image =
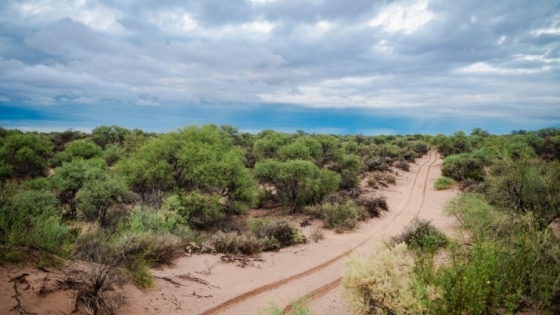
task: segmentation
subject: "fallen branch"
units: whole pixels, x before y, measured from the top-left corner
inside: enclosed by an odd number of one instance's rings
[[[175,285],[180,286],[184,286],[186,285],[177,282],[170,278],[166,277],[159,277],[155,276],[154,278],[160,279],[168,282]]]
[[[199,295],[194,292],[196,291],[193,291],[192,296],[194,296],[198,298],[209,298],[214,296],[211,295]]]
[[[203,279],[194,276],[190,273],[183,275],[178,275],[177,277],[179,278],[188,280],[200,283],[211,287],[218,288],[219,290],[219,287],[212,285],[207,281]]]
[[[239,266],[243,268],[246,266],[250,266],[259,268],[261,267],[257,265],[256,266],[254,262],[262,262],[266,261],[260,258],[253,258],[245,256],[240,256],[228,254],[221,256],[221,260],[227,263],[236,262],[237,262],[237,266]]]
[[[8,282],[14,282],[13,287],[15,294],[15,295],[11,297],[16,300],[17,304],[13,306],[11,310],[17,310],[20,314],[21,315],[36,315],[36,313],[32,313],[27,311],[22,307],[20,298],[20,294],[17,287],[17,283],[25,283],[28,285],[25,289],[25,290],[29,288],[30,286],[29,282],[24,278],[29,275],[27,273],[23,273],[23,274],[17,276],[10,279]]]

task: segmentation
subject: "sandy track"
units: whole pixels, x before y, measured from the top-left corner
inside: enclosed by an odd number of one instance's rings
[[[339,286],[344,265],[345,258],[349,253],[359,251],[364,252],[371,248],[365,244],[372,244],[389,236],[397,234],[413,219],[418,216],[424,205],[429,183],[430,174],[434,174],[432,168],[438,160],[436,152],[430,152],[427,158],[420,161],[420,165],[410,171],[414,176],[410,184],[399,187],[389,197],[393,204],[391,209],[397,209],[376,222],[368,224],[370,232],[364,239],[364,235],[357,235],[356,239],[362,237],[360,242],[348,250],[321,264],[297,274],[270,284],[260,287],[235,297],[204,312],[201,314],[239,314],[244,313],[253,314],[268,301],[273,301],[279,305],[285,305],[294,300],[305,295],[309,297],[314,301],[326,296]],[[401,201],[397,208],[393,205]],[[340,307],[336,308],[340,311]]]
[[[221,262],[219,255],[200,255],[179,258],[174,266],[152,271],[156,279],[156,288],[140,290],[132,285],[127,285],[125,289],[129,303],[119,310],[119,314],[256,314],[270,303],[283,307],[298,298],[310,294],[312,299],[311,308],[318,314],[346,314],[348,310],[340,299],[340,277],[344,269],[346,256],[351,253],[371,253],[375,243],[399,233],[410,221],[417,217],[433,220],[434,224],[444,230],[449,226],[448,220],[441,215],[442,205],[454,195],[453,191],[436,192],[431,189],[433,180],[439,176],[441,161],[434,151],[411,165],[411,172],[399,172],[397,185],[382,189],[381,193],[387,196],[390,211],[382,217],[362,224],[357,230],[350,233],[336,234],[330,231],[325,231],[325,240],[319,242],[285,248],[278,252],[265,253],[261,256],[266,260],[253,267],[242,268]],[[29,298],[30,311],[40,314],[66,312],[70,302],[58,295],[58,301],[54,301],[48,296],[38,301]],[[190,272],[214,285],[209,286],[176,277]],[[215,266],[209,276],[195,273],[213,265]],[[361,188],[367,194],[379,194],[366,187],[365,179]],[[160,278],[169,277],[183,285],[176,286]],[[0,266],[0,277],[6,275],[6,271],[13,276],[15,270],[3,270]],[[9,314],[7,308],[0,305],[0,314]],[[8,288],[0,284],[0,291]],[[8,299],[10,292],[2,297]],[[307,227],[305,232],[309,232],[312,227]],[[53,306],[45,308],[47,302]]]

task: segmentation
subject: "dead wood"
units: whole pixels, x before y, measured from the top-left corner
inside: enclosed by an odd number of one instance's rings
[[[211,286],[209,287],[219,288],[219,287],[212,285],[207,281],[203,279],[199,278],[195,276],[190,273],[183,275],[178,275],[177,277],[179,278],[188,280],[200,283],[204,285]]]
[[[160,277],[154,276],[154,278],[160,279],[168,282],[174,285],[179,286],[186,286],[183,284],[179,283],[168,277]]]
[[[227,254],[222,256],[221,255],[221,260],[227,263],[237,262],[237,266],[244,268],[244,267],[249,266],[260,268],[260,266],[256,265],[255,262],[262,262],[266,261],[260,258],[255,258],[244,256],[243,256]]]
[[[197,292],[193,291],[192,296],[194,296],[198,298],[209,298],[214,296],[211,295],[200,295],[195,293]]]
[[[24,309],[21,304],[20,295],[17,284],[19,283],[23,283],[27,284],[27,287],[23,290],[27,290],[30,286],[29,282],[24,278],[29,275],[26,273],[24,273],[12,278],[7,282],[13,282],[14,296],[11,297],[16,300],[17,304],[13,306],[11,310],[16,310],[19,314],[24,315],[36,315],[36,313],[29,312]]]

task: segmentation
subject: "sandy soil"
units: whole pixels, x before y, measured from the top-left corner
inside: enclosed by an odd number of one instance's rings
[[[340,296],[340,278],[345,266],[346,257],[351,253],[364,254],[374,254],[375,244],[401,232],[415,217],[431,220],[437,227],[448,233],[452,233],[452,221],[442,215],[443,205],[457,193],[453,190],[443,191],[433,191],[433,181],[440,176],[441,160],[434,151],[412,165],[410,172],[399,171],[396,185],[374,191],[366,186],[365,179],[362,184],[362,191],[366,194],[382,194],[387,196],[390,209],[384,216],[362,224],[356,231],[340,234],[324,230],[325,239],[318,242],[289,247],[276,252],[261,254],[264,261],[242,268],[235,264],[222,262],[221,255],[199,255],[177,259],[175,266],[151,270],[156,278],[156,288],[141,290],[130,284],[125,287],[128,303],[117,311],[120,314],[260,314],[273,303],[282,309],[292,301],[306,295],[311,296],[311,309],[316,314],[350,314]],[[41,314],[69,314],[72,308],[70,294],[65,292],[50,294],[42,298],[37,294],[46,273],[37,269],[9,267],[0,267],[0,278],[7,279],[23,272],[27,272],[31,288],[24,291],[26,284],[19,284],[22,303],[26,311]],[[15,304],[13,282],[0,281],[0,314],[18,314],[10,308]],[[178,277],[189,273],[207,281],[209,286]],[[304,227],[304,233],[309,234],[314,226]],[[161,278],[170,278],[181,285],[175,285]],[[199,273],[211,269],[210,274]]]

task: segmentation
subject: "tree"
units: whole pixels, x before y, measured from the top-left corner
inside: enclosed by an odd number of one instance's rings
[[[317,135],[316,138],[319,142],[321,146],[321,155],[320,160],[318,164],[321,167],[334,162],[340,159],[342,154],[338,147],[338,140],[336,137],[329,135]]]
[[[232,145],[230,137],[224,135],[220,129],[214,125],[206,125],[201,127],[193,126],[181,129],[179,131],[166,134],[160,137],[151,139],[127,158],[120,161],[115,167],[117,172],[125,176],[133,191],[139,193],[145,202],[159,203],[164,194],[178,190],[187,193],[198,191],[212,195],[219,195],[227,199],[224,210],[231,210],[235,208],[237,212],[246,207],[252,200],[253,185],[249,174],[242,161],[241,152]]]
[[[48,158],[52,156],[52,144],[46,139],[38,135],[28,133],[26,134],[12,134],[6,137],[3,145],[0,149],[0,161],[4,161],[4,167],[0,163],[0,168],[8,169],[8,171],[4,170],[4,172],[8,172],[16,176],[21,177],[28,175],[32,177],[43,175],[46,167]]]
[[[548,226],[552,221],[560,216],[560,165],[553,163],[547,163],[539,159],[528,157],[514,158],[505,156],[495,161],[488,174],[486,180],[488,186],[487,193],[488,199],[491,204],[510,210],[517,212],[532,212],[543,228]]]
[[[56,168],[54,174],[50,179],[50,183],[57,193],[60,201],[63,205],[67,205],[69,208],[67,215],[71,218],[76,218],[77,212],[76,196],[79,190],[89,181],[105,177],[104,173],[108,173],[109,170],[103,160],[97,159],[88,160],[76,159],[70,162],[66,162]]]
[[[253,151],[258,158],[259,159],[265,159],[276,158],[279,156],[277,154],[279,149],[283,146],[292,142],[293,140],[292,136],[286,134],[275,132],[271,130],[264,130],[259,135],[260,138],[254,142]]]
[[[259,181],[269,183],[275,186],[279,195],[289,206],[293,215],[298,205],[297,202],[299,197],[307,191],[312,185],[312,181],[319,176],[319,170],[312,162],[300,160],[291,160],[284,162],[280,162],[272,160],[264,160],[257,163],[254,170],[254,175]]]
[[[84,139],[79,139],[81,140],[76,140],[68,144],[65,149],[55,156],[59,163],[68,162],[76,158],[87,159],[95,158],[99,157],[103,154],[103,150],[99,146],[92,142]]]
[[[47,191],[27,190],[20,190],[13,186],[9,187],[3,187],[0,191],[0,244],[8,246],[30,246],[55,254],[60,254],[65,250],[64,246],[72,237],[68,229],[60,224],[58,213],[58,202],[56,198],[52,193]]]
[[[122,145],[123,141],[124,141],[125,137],[132,132],[128,129],[113,125],[114,126],[99,126],[92,130],[92,140],[103,149],[109,144],[117,143]]]
[[[104,172],[97,178],[86,181],[76,195],[77,208],[84,216],[85,220],[97,220],[102,228],[108,227],[111,222],[111,211],[117,206],[123,203],[128,193],[128,188],[125,181],[121,178],[109,172]]]

